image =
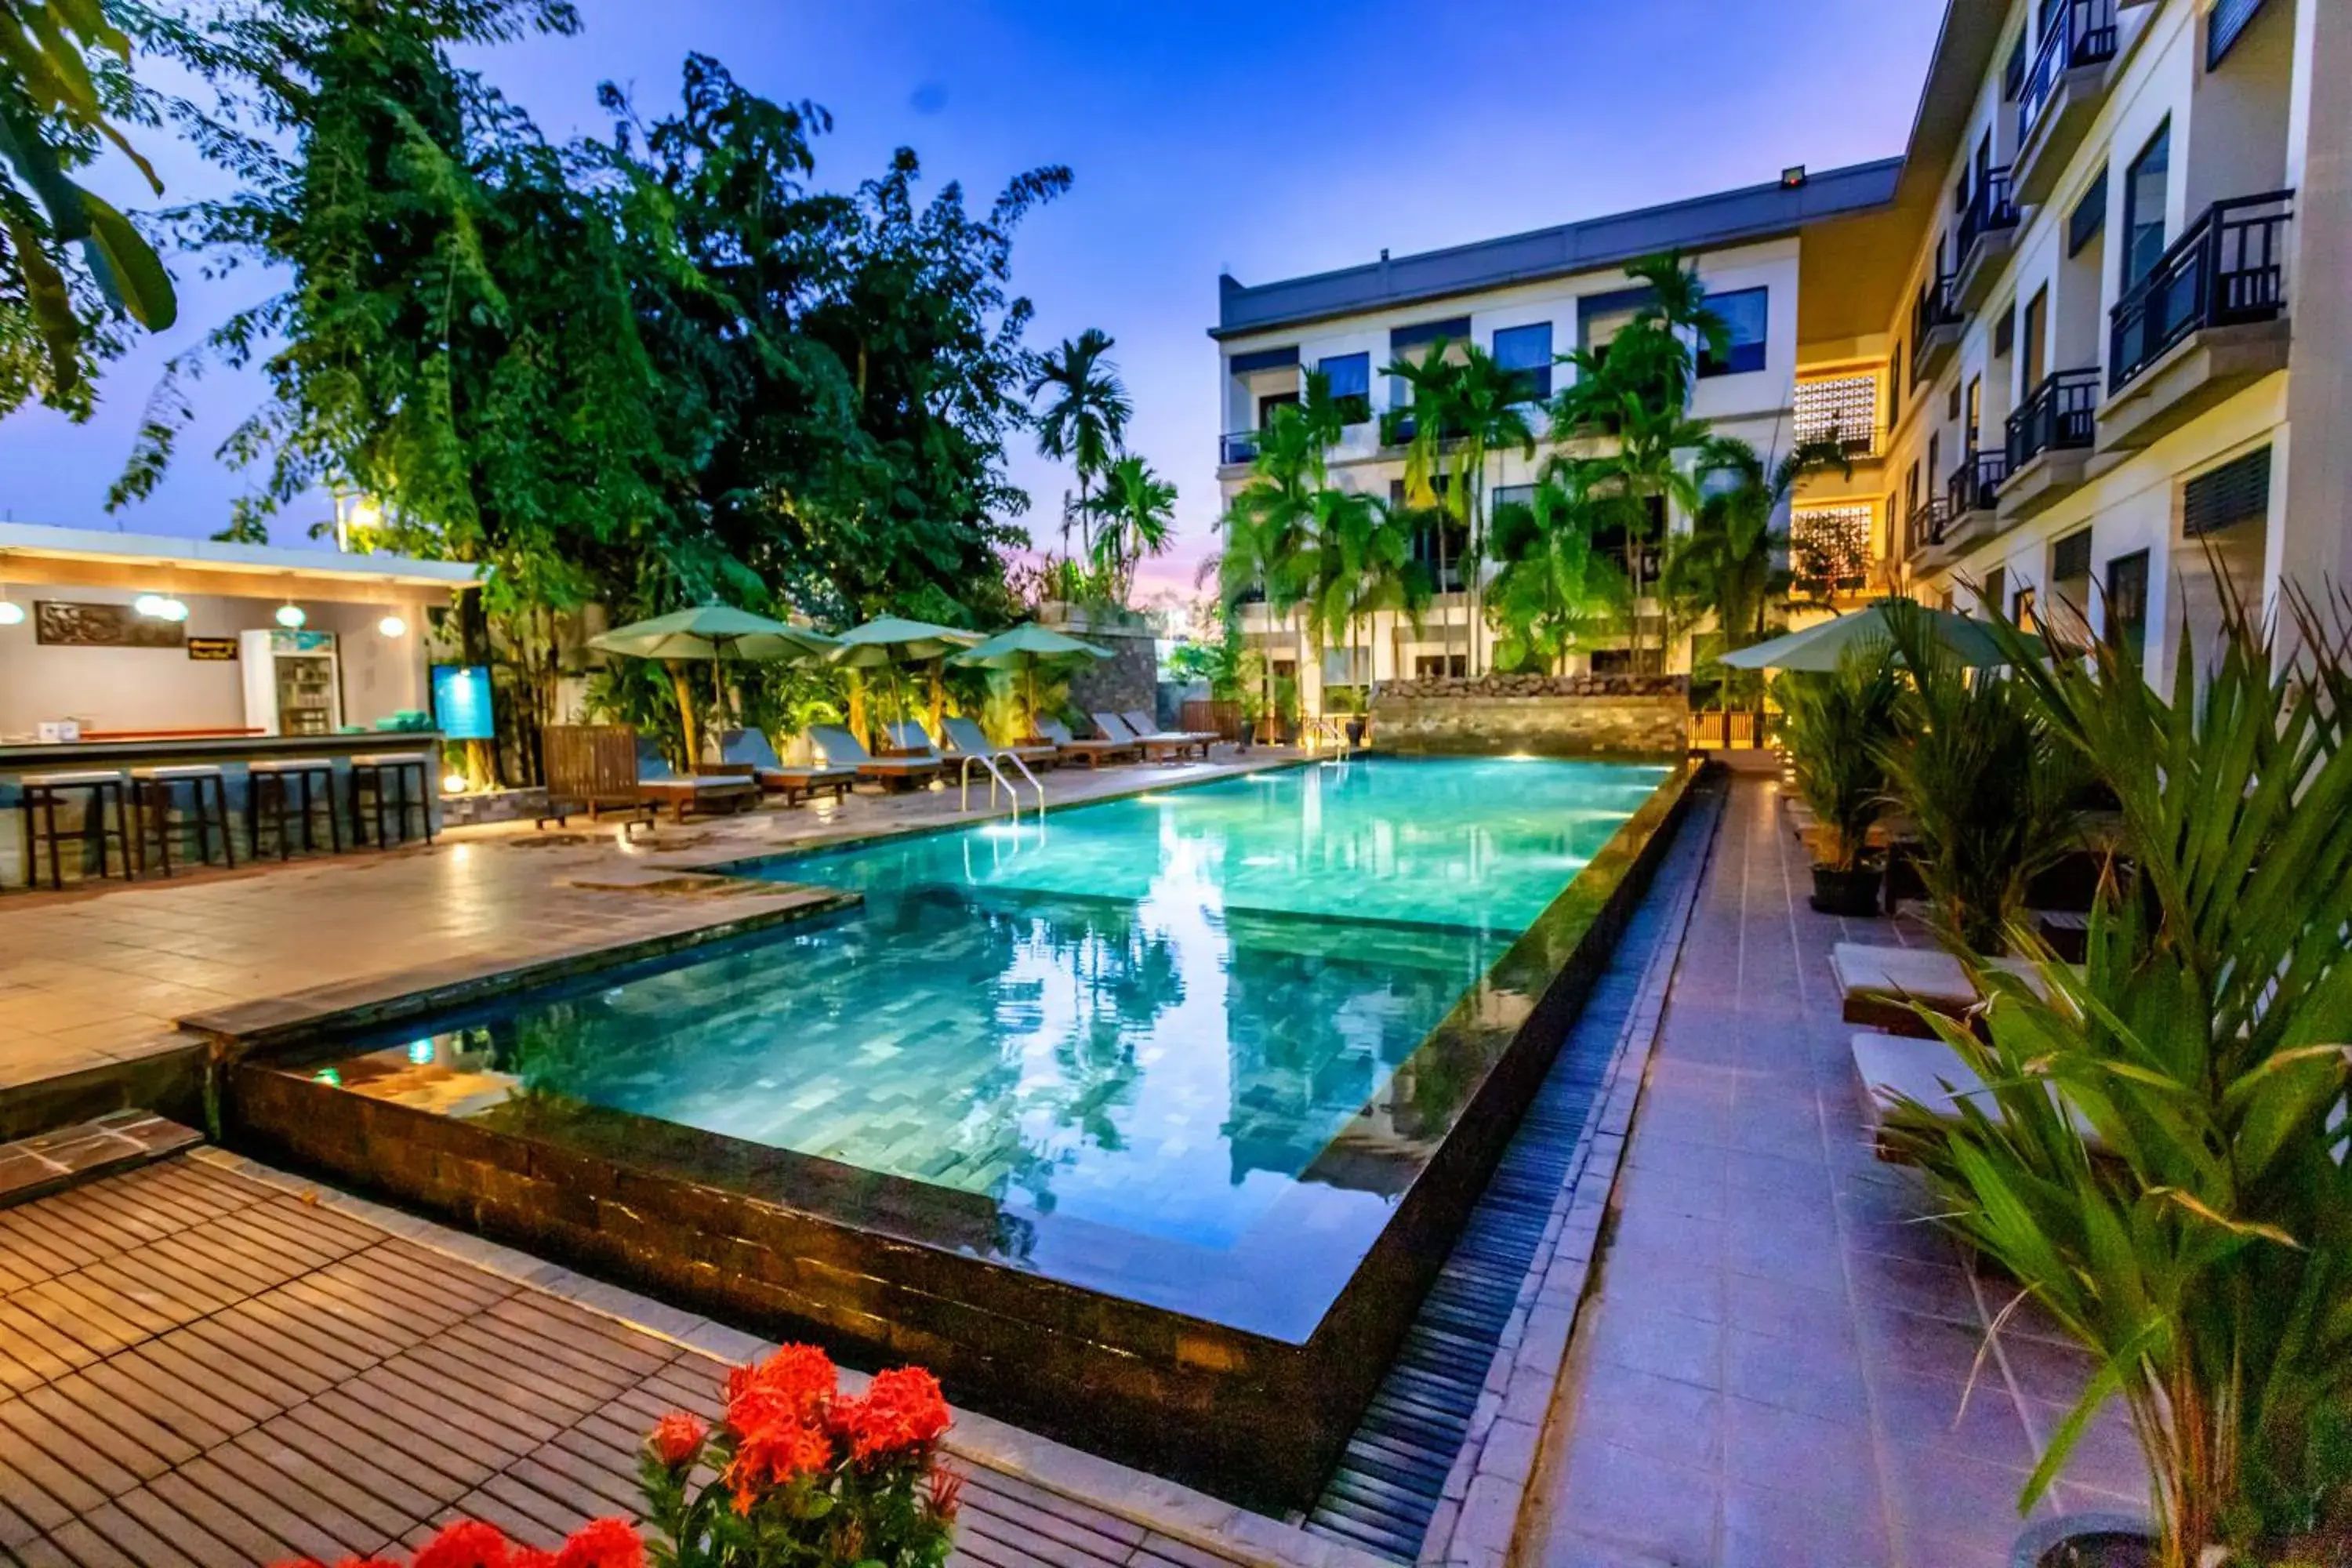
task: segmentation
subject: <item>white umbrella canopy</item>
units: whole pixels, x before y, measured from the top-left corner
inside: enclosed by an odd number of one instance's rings
[[[1866,607],[1774,639],[1717,656],[1718,662],[1730,668],[1817,672],[1835,671],[1847,648],[1871,642],[1891,642],[1890,614],[1898,605],[1923,618],[1927,626],[1962,663],[1971,668],[1994,668],[2010,664],[2010,656],[1983,623],[1951,612],[1923,605],[1906,598],[1880,598]],[[2027,636],[2026,642],[2037,656],[2044,650],[2041,638]]]

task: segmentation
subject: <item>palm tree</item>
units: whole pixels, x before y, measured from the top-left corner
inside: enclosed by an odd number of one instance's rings
[[[1074,461],[1079,489],[1078,517],[1087,519],[1093,479],[1103,473],[1122,446],[1124,431],[1133,408],[1115,366],[1107,357],[1115,341],[1098,329],[1091,328],[1032,360],[1024,394],[1034,402],[1050,388],[1051,395],[1035,413],[1039,453],[1050,458]],[[1063,524],[1066,554],[1069,520],[1066,514]],[[1091,554],[1091,539],[1083,542]]]
[[[1556,674],[1567,653],[1620,610],[1626,584],[1613,564],[1594,551],[1591,541],[1600,510],[1588,493],[1576,487],[1574,474],[1554,473],[1538,484],[1529,500],[1498,506],[1490,523],[1490,552],[1499,563],[1487,609],[1498,630],[1496,666],[1515,671],[1535,669]]]
[[[1518,373],[1501,367],[1489,353],[1471,343],[1453,368],[1450,405],[1459,426],[1462,444],[1458,469],[1469,479],[1457,501],[1457,514],[1467,527],[1469,539],[1465,574],[1469,601],[1469,674],[1478,675],[1475,628],[1481,624],[1484,592],[1480,570],[1486,555],[1486,501],[1488,458],[1516,448],[1523,458],[1533,458],[1536,440],[1524,404],[1527,384]]]
[[[1322,487],[1326,443],[1309,414],[1297,407],[1278,407],[1269,427],[1262,433],[1251,477],[1234,495],[1218,526],[1224,542],[1216,563],[1222,601],[1231,611],[1254,599],[1265,603],[1270,626],[1281,623],[1306,596],[1307,543],[1313,538],[1314,497]],[[1265,722],[1271,720],[1274,705],[1271,660],[1261,659]]]
[[[1432,595],[1426,570],[1412,559],[1411,514],[1381,498],[1328,487],[1313,494],[1311,531],[1307,543],[1307,625],[1316,648],[1337,644],[1348,649],[1351,670],[1362,671],[1367,705],[1372,690],[1370,647],[1365,633],[1371,619],[1383,611],[1403,612],[1418,626]]]
[[[1124,605],[1131,593],[1135,570],[1142,558],[1165,553],[1171,540],[1176,488],[1160,478],[1143,458],[1129,455],[1115,459],[1105,473],[1105,491],[1090,503],[1100,522],[1093,542],[1096,569],[1110,585],[1116,601]]]
[[[1720,437],[1708,441],[1696,468],[1703,494],[1689,534],[1668,550],[1660,582],[1662,598],[1714,616],[1727,651],[1749,646],[1762,637],[1769,607],[1784,595],[1791,578],[1784,562],[1789,535],[1777,524],[1800,478],[1832,466],[1852,470],[1842,445],[1833,439],[1801,443],[1769,465],[1748,442]],[[1717,478],[1728,479],[1727,486],[1706,483]]]
[[[1404,497],[1411,507],[1439,517],[1435,531],[1436,583],[1444,586],[1452,565],[1444,519],[1454,516],[1460,468],[1460,411],[1454,403],[1458,387],[1454,365],[1448,358],[1449,340],[1440,339],[1431,343],[1420,362],[1401,355],[1384,367],[1381,373],[1402,383],[1410,395],[1402,407],[1391,407],[1383,420],[1383,444],[1405,446]],[[1451,627],[1449,619],[1443,633],[1443,643],[1450,658]]]

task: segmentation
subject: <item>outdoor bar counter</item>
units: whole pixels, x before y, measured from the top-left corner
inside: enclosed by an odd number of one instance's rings
[[[194,764],[219,765],[223,773],[233,842],[240,865],[252,854],[246,822],[250,763],[268,759],[320,759],[333,769],[332,798],[348,853],[353,847],[349,760],[355,755],[422,752],[435,760],[426,771],[425,802],[436,832],[440,824],[438,784],[441,737],[437,731],[409,730],[299,736],[199,734],[148,738],[93,739],[72,742],[0,744],[0,893],[26,887],[20,777],[26,774]],[[89,878],[99,866],[95,836],[83,835],[79,857],[69,837],[63,866],[69,886],[78,870]],[[60,833],[81,818],[83,794],[76,791],[58,811]],[[331,853],[323,820],[318,827],[319,854]],[[183,865],[184,833],[174,846],[174,869]],[[276,841],[265,818],[265,834],[274,859]],[[409,835],[417,832],[411,812]]]

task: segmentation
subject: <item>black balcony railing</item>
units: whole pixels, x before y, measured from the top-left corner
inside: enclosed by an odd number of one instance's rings
[[[1949,477],[1948,487],[1948,516],[1956,520],[1972,512],[1993,510],[1999,490],[2010,470],[2006,450],[1995,449],[1988,451],[1972,451]]]
[[[1978,242],[1988,234],[2015,228],[2021,218],[2012,195],[2011,170],[2006,166],[1984,171],[1978,182],[1977,187],[1962,215],[1958,230],[1957,255],[1965,259]]]
[[[2065,72],[2113,59],[2117,48],[2116,0],[2060,0],[2045,10],[2042,35],[2019,98],[2019,138],[2021,144],[2028,139],[2053,99]]]
[[[2099,395],[2099,371],[2095,367],[2053,374],[2033,389],[2006,424],[2006,447],[2009,470],[2013,473],[2041,454],[2054,450],[2086,448],[2093,445],[2095,435],[2095,412]]]
[[[1258,453],[1259,433],[1255,431],[1222,435],[1220,441],[1220,464],[1249,463],[1255,460]]]
[[[1933,334],[1940,329],[1956,328],[1961,324],[1962,318],[1954,301],[1953,276],[1944,273],[1925,282],[1915,303],[1913,318],[1913,356],[1915,375],[1928,355]]]
[[[2201,215],[2112,310],[2109,363],[2110,392],[2120,391],[2162,355],[2200,329],[2273,320],[2285,308],[2284,272],[2293,192],[2273,193],[2217,202]]]
[[[1906,531],[1908,552],[1943,543],[1950,521],[1950,513],[1947,497],[1931,497],[1913,508],[1906,518]]]

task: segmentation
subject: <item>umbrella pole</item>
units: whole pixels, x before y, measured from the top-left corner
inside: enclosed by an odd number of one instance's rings
[[[699,757],[699,740],[692,710],[690,686],[682,663],[672,663],[667,666],[679,711],[682,736],[688,771],[692,772]]]

